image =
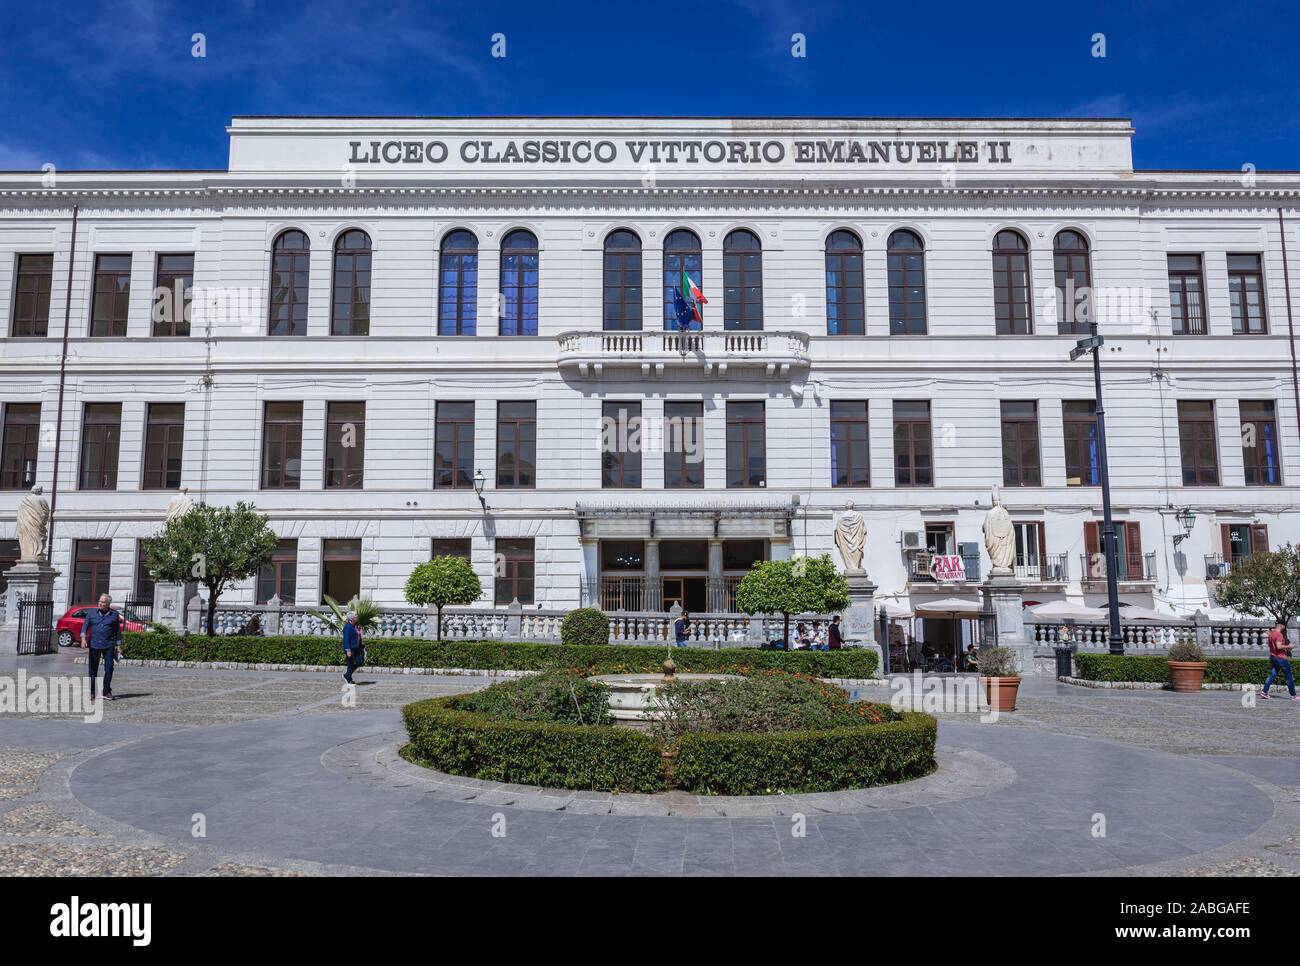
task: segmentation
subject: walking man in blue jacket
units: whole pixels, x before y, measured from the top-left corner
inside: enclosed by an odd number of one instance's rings
[[[349,611],[346,615],[342,634],[346,665],[343,677],[348,686],[355,684],[353,677],[354,672],[364,664],[364,645],[362,633],[358,624],[358,616],[355,611]]]
[[[106,593],[100,595],[97,609],[88,612],[83,623],[81,638],[81,647],[88,650],[90,685],[92,701],[95,697],[99,664],[103,661],[105,668],[103,698],[108,701],[115,700],[111,688],[115,655],[120,659],[123,636],[123,621],[121,615],[111,608],[112,597]]]

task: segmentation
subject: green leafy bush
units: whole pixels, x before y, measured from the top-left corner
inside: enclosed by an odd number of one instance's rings
[[[610,723],[608,687],[583,676],[559,671],[555,671],[513,681],[502,682],[465,697],[458,706],[463,710],[481,712],[506,720],[547,721],[575,724],[601,725]]]
[[[1113,655],[1106,653],[1080,653],[1074,655],[1078,676],[1085,680],[1116,682],[1171,683],[1171,674],[1166,657],[1162,655]],[[1204,682],[1208,684],[1243,684],[1262,683],[1269,670],[1268,658],[1206,657],[1207,666]]]
[[[1168,648],[1167,660],[1178,662],[1200,662],[1205,660],[1205,654],[1202,648],[1193,641],[1180,641]]]
[[[635,729],[499,719],[486,713],[464,710],[465,697],[427,699],[403,707],[403,717],[410,741],[404,752],[411,761],[449,773],[493,781],[574,789],[647,793],[665,789],[661,742],[656,737]]]
[[[568,613],[561,623],[561,642],[565,645],[605,645],[609,643],[610,622],[607,616],[598,608],[588,607],[574,610]]]
[[[374,667],[451,668],[486,670],[523,670],[572,669],[586,674],[658,672],[668,655],[667,647],[628,645],[573,645],[487,641],[403,639],[367,639],[367,662]],[[127,633],[127,654],[135,659],[216,662],[340,665],[345,661],[339,640],[327,637],[237,636],[180,638],[150,633]],[[676,648],[671,652],[679,671],[749,674],[762,670],[778,670],[820,677],[869,678],[876,672],[877,652],[864,649],[829,651],[771,651],[754,648]]]

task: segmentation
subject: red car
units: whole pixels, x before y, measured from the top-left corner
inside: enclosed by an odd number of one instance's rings
[[[55,629],[59,646],[64,647],[79,646],[84,619],[88,612],[97,608],[98,604],[74,605],[56,622]],[[125,620],[125,631],[147,631],[146,624],[131,612],[121,608],[116,608]]]

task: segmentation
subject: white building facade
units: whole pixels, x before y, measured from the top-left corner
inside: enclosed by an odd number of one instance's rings
[[[156,532],[178,485],[208,503],[254,502],[282,539],[276,560],[226,599],[311,604],[359,591],[398,605],[410,569],[434,553],[468,554],[492,602],[563,608],[593,599],[609,608],[726,610],[737,578],[756,559],[832,552],[834,523],[850,501],[866,521],[865,569],[878,588],[876,605],[969,595],[989,569],[979,530],[995,486],[1017,525],[1017,570],[1029,600],[1104,600],[1092,365],[1068,354],[1098,318],[1123,600],[1184,613],[1210,604],[1213,579],[1244,554],[1299,540],[1300,446],[1289,288],[1300,287],[1300,174],[1133,171],[1127,121],[236,118],[227,171],[0,174],[0,417],[0,556],[13,556],[15,508],[32,483],[56,491],[52,549],[56,611],[107,590],[119,598],[151,593],[138,541]],[[702,324],[677,325],[682,272],[703,292]]]

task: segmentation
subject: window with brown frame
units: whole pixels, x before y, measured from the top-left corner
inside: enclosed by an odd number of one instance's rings
[[[900,229],[890,233],[887,244],[887,270],[891,335],[924,335],[927,330],[927,300],[924,244],[920,236],[910,230]]]
[[[5,403],[4,408],[3,436],[0,445],[0,490],[29,489],[36,484],[40,436],[41,403]]]
[[[464,229],[458,229],[446,235],[442,242],[439,264],[439,335],[476,335],[478,267],[478,243],[475,235]]]
[[[1029,246],[1024,237],[1015,230],[1005,229],[997,233],[994,239],[992,257],[996,334],[1024,335],[1032,333],[1031,281],[1029,263]]]
[[[1088,334],[1091,330],[1093,303],[1089,245],[1085,237],[1077,231],[1063,230],[1055,236],[1053,253],[1058,323],[1058,334]]]
[[[1001,401],[1002,461],[1005,486],[1041,486],[1041,462],[1037,403],[1033,401]]]
[[[1214,405],[1212,401],[1191,401],[1183,400],[1178,402],[1178,420],[1183,482],[1187,486],[1217,486],[1220,481],[1217,457],[1217,433],[1215,421]]]
[[[364,483],[366,403],[362,402],[328,402],[327,407],[325,451],[324,486],[328,489],[363,489]]]
[[[495,603],[499,606],[509,605],[516,599],[523,605],[534,604],[535,584],[535,549],[534,540],[530,538],[498,538],[495,542]]]
[[[766,478],[766,453],[765,410],[763,401],[729,401],[726,406],[727,488],[764,487]]]
[[[325,539],[322,548],[322,577],[321,604],[327,596],[343,606],[361,594],[361,563],[362,541],[358,539]]]
[[[509,233],[502,241],[500,264],[501,315],[498,332],[503,336],[537,336],[538,329],[539,248],[536,236],[526,230],[518,229]]]
[[[830,432],[831,482],[833,487],[866,487],[870,485],[870,476],[868,403],[864,401],[852,401],[832,400],[830,406]]]
[[[729,233],[724,240],[723,249],[724,284],[724,330],[761,330],[763,326],[763,290],[761,245],[756,234],[744,229],[738,229]]]
[[[87,540],[79,539],[74,541],[72,591],[71,605],[96,604],[101,594],[110,593],[110,583],[112,552],[112,540]]]
[[[80,490],[114,490],[117,485],[121,422],[121,403],[86,403],[83,412],[83,418],[79,486]]]
[[[364,336],[369,335],[372,249],[370,236],[359,228],[342,232],[335,244],[334,255],[331,312],[331,334],[342,336]]]
[[[1281,465],[1277,424],[1276,403],[1271,400],[1241,400],[1239,404],[1245,483],[1249,486],[1273,486],[1281,484]]]
[[[893,402],[893,420],[895,485],[901,487],[933,486],[932,442],[930,412],[930,403],[926,401],[897,401]]]
[[[1062,401],[1064,443],[1066,470],[1066,482],[1068,486],[1091,486],[1100,485],[1100,456],[1097,441],[1096,405],[1094,400]]]
[[[1269,548],[1268,529],[1267,525],[1247,524],[1221,524],[1221,533],[1222,555],[1224,562],[1231,564],[1257,553],[1267,552]]]
[[[471,559],[472,542],[470,538],[432,538],[431,543],[431,557],[457,557],[470,563]]]
[[[1172,329],[1174,335],[1205,335],[1208,331],[1204,299],[1204,282],[1201,254],[1169,254],[1167,259]]]
[[[144,463],[141,487],[146,490],[177,489],[181,484],[183,458],[185,403],[152,403],[147,405]]]
[[[1139,580],[1150,579],[1154,576],[1147,573],[1141,540],[1139,522],[1115,520],[1113,524],[1116,542],[1117,580]],[[1101,531],[1101,522],[1089,521],[1084,524],[1085,545],[1084,580],[1106,580],[1106,563]]]
[[[702,253],[700,239],[695,233],[687,229],[676,229],[665,238],[663,251],[664,277],[664,328],[668,331],[675,331],[679,329],[673,293],[681,289],[681,277],[684,272],[703,290]],[[698,329],[701,324],[692,321],[687,328]]]
[[[619,229],[609,233],[605,239],[603,257],[603,328],[607,331],[640,331],[643,326],[642,252],[640,238],[631,230]]]
[[[665,403],[665,429],[664,488],[702,488],[704,484],[704,465],[703,402],[678,401]]]
[[[132,258],[131,254],[101,254],[95,256],[94,284],[90,336],[95,337],[126,337],[129,316],[130,282]]]
[[[302,420],[303,407],[301,402],[266,402],[264,411],[261,489],[299,489],[301,484]]]
[[[13,306],[10,332],[13,337],[47,337],[53,265],[53,254],[38,253],[34,254],[18,254],[17,259]]]
[[[152,317],[152,333],[154,337],[188,337],[191,332],[192,299],[194,260],[193,253],[181,254],[159,253],[156,260],[154,303]]]
[[[440,401],[436,405],[435,438],[434,485],[438,488],[472,488],[474,484],[474,444],[475,404],[471,401]]]
[[[1257,254],[1227,254],[1229,296],[1234,334],[1262,335],[1268,332],[1265,304],[1261,255]]]
[[[271,559],[262,564],[257,574],[256,603],[264,606],[274,597],[279,597],[281,604],[290,605],[296,604],[296,583],[298,544],[297,539],[281,539],[277,543]]]
[[[826,292],[826,318],[828,335],[865,335],[864,273],[862,243],[856,234],[847,230],[836,230],[827,237],[825,256]]]
[[[642,480],[641,449],[641,404],[634,402],[604,402],[602,406],[602,487],[607,488],[640,488]]]
[[[497,488],[532,488],[536,486],[536,404],[532,402],[500,401],[498,405],[497,422]]]
[[[310,243],[305,233],[292,229],[283,232],[274,240],[272,251],[269,332],[270,336],[303,336],[307,334],[310,264]]]

